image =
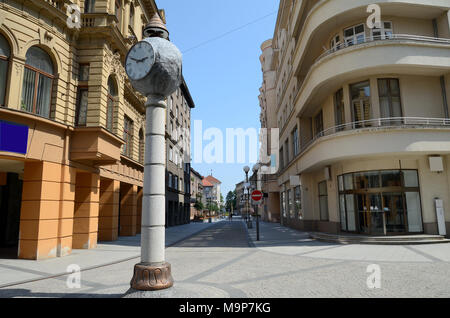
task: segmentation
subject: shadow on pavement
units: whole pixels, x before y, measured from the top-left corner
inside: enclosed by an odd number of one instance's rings
[[[109,294],[75,293],[71,294],[63,293],[52,293],[36,292],[32,292],[27,289],[9,289],[4,291],[0,290],[0,298],[12,298],[16,297],[21,298],[29,298],[27,297],[34,298],[121,298],[124,294]]]
[[[236,247],[249,248],[247,233],[244,227],[245,226],[243,222],[237,222],[224,221],[214,225],[209,228],[194,236],[173,246],[175,247],[212,248],[223,247],[227,248],[232,247]]]

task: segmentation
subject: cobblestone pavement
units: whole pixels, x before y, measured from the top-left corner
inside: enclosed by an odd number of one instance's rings
[[[246,226],[241,220],[219,222],[204,231],[167,249],[167,259],[172,265],[172,272],[175,282],[172,295],[186,297],[248,297],[252,298],[305,297],[450,297],[450,244],[399,246],[341,245],[313,241],[304,233],[285,228],[275,224],[261,223],[261,241],[255,242],[255,228],[247,230]],[[68,289],[66,285],[66,276],[0,289],[0,297],[120,297],[128,290],[133,268],[136,261],[132,260],[118,264],[81,272],[81,289]],[[367,271],[368,265],[377,264],[381,271],[381,289],[368,289],[367,280],[373,274]]]

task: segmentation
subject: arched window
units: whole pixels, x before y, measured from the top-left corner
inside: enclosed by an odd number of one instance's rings
[[[6,39],[0,34],[0,106],[4,106],[5,104],[5,96],[8,76],[7,76],[9,65],[10,51],[10,47]]]
[[[108,81],[108,85],[107,106],[107,112],[106,117],[107,121],[106,124],[106,128],[111,131],[112,131],[113,127],[114,115],[114,105],[116,98],[118,94],[117,87],[112,77],[109,77]]]
[[[52,87],[54,75],[53,74],[53,64],[49,55],[43,50],[38,47],[33,46],[27,51],[23,84],[21,109],[28,112],[36,114],[43,117],[50,117],[50,111]]]

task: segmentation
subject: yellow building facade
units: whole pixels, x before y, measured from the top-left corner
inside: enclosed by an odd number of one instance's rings
[[[274,109],[270,116],[276,116],[277,126],[280,130],[279,149],[280,168],[277,175],[280,197],[281,221],[284,225],[304,230],[332,233],[353,233],[379,236],[406,234],[448,234],[450,230],[450,126],[449,111],[450,77],[450,3],[444,0],[410,1],[387,1],[313,0],[307,1],[281,1],[277,22],[270,50],[265,46],[262,51],[270,52],[271,64],[267,71],[275,72],[276,101],[265,108]],[[380,9],[379,24],[374,26],[369,22],[373,21],[373,4]]]
[[[0,183],[1,189],[0,246],[11,249],[22,259],[43,259],[68,255],[74,249],[94,249],[99,241],[114,241],[120,236],[134,236],[140,232],[145,124],[145,99],[132,88],[126,76],[123,63],[130,46],[142,37],[143,26],[158,12],[164,20],[164,13],[160,12],[153,0],[88,0],[84,1],[40,0],[32,1],[8,0],[0,3],[0,103],[0,139]],[[80,19],[79,28],[67,21],[72,10],[67,9],[68,4],[80,7]]]

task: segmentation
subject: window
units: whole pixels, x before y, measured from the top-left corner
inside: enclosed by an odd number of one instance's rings
[[[173,160],[173,147],[171,146],[169,146],[169,161],[173,162],[174,158]]]
[[[330,44],[330,48],[332,52],[333,52],[340,49],[340,45],[341,45],[340,41],[340,37],[339,35],[335,35],[331,41]]]
[[[298,155],[299,153],[299,145],[298,132],[298,128],[296,127],[292,133],[292,142],[294,157]]]
[[[334,102],[335,100],[335,114],[336,112],[335,118],[335,122],[336,126],[340,126],[345,124],[345,119],[344,102],[343,89],[341,89],[335,93]],[[344,127],[338,127],[336,131],[340,131],[344,129]]]
[[[282,215],[285,219],[287,217],[286,210],[286,196],[285,192],[282,192],[281,195],[281,207]]]
[[[134,28],[134,18],[135,12],[133,4],[130,4],[129,21],[129,26],[132,28]]]
[[[178,190],[178,176],[175,175],[174,178],[174,186],[175,190]]]
[[[350,173],[338,177],[341,227],[343,231],[357,232],[375,235],[385,235],[403,233],[422,233],[423,229],[419,181],[417,170],[382,170]]]
[[[371,117],[371,103],[370,98],[371,94],[369,81],[363,82],[351,85],[350,90],[352,100],[353,114],[353,121],[358,123],[355,124],[355,128],[366,127],[371,125],[366,121],[369,121]]]
[[[90,65],[88,64],[81,64],[79,65],[79,69],[78,80],[81,81],[85,82],[89,81]]]
[[[364,43],[365,41],[365,29],[364,24],[359,24],[361,25],[354,26],[344,30],[344,34],[345,42],[346,46],[351,46],[357,44]]]
[[[4,106],[5,104],[5,99],[7,82],[9,65],[10,52],[10,48],[9,44],[5,38],[0,33],[0,106]]]
[[[301,188],[302,187],[298,186],[294,188],[295,202],[295,214],[296,214],[298,219],[303,219],[303,216],[301,212],[302,208],[301,193]]]
[[[320,219],[322,221],[327,221],[329,220],[328,209],[328,198],[327,185],[327,181],[322,181],[324,182],[319,183],[319,199]]]
[[[285,153],[284,157],[286,161],[285,163],[288,164],[290,161],[290,156],[289,147],[288,138],[285,142],[284,147]]]
[[[172,180],[173,176],[172,173],[169,172],[168,185],[169,188],[172,188]]]
[[[49,55],[45,51],[38,47],[33,46],[27,51],[26,56],[25,68],[22,93],[21,109],[28,112],[36,114],[43,117],[50,118],[50,113],[51,97],[53,81],[53,64]]]
[[[282,146],[279,151],[279,156],[280,158],[279,157],[280,168],[284,168],[284,150]]]
[[[142,127],[139,132],[139,161],[142,165],[144,163],[145,149],[145,141],[143,132]]]
[[[132,154],[132,150],[133,130],[133,123],[131,119],[125,115],[124,118],[124,128],[123,139],[125,140],[125,144],[123,146],[123,154],[126,156],[131,158]]]
[[[117,18],[119,22],[120,25],[121,17],[121,7],[120,0],[116,0],[115,3],[115,11],[114,13]]]
[[[371,36],[372,40],[383,40],[387,39],[392,38],[393,33],[392,24],[391,22],[381,22],[381,28],[378,28],[374,27],[371,31]]]
[[[78,92],[77,102],[76,113],[75,125],[78,126],[86,126],[87,117],[88,101],[88,88],[86,87],[79,87]]]
[[[75,126],[86,126],[87,117],[88,103],[88,91],[89,69],[89,64],[80,64],[79,67],[78,79],[80,83],[78,88],[77,95],[76,113],[75,122]]]
[[[114,115],[114,106],[118,93],[117,88],[114,81],[112,77],[111,76],[108,80],[108,84],[107,105],[106,124],[106,128],[111,131],[112,131],[113,127]]]
[[[380,114],[382,118],[397,118],[402,117],[402,112],[400,92],[399,81],[398,79],[379,79],[378,84],[380,103]],[[398,119],[396,120],[390,120],[387,124],[400,124],[402,121]]]
[[[85,0],[84,5],[84,13],[91,13],[95,12],[95,0]]]
[[[288,211],[288,217],[291,219],[295,218],[294,217],[294,210],[293,201],[292,190],[288,190],[287,193]]]
[[[315,137],[322,137],[324,128],[323,127],[323,112],[322,109],[314,119],[314,133]]]

